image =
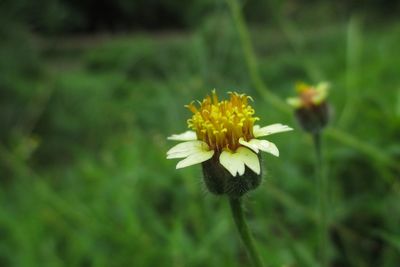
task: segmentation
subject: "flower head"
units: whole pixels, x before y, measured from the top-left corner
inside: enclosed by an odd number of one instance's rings
[[[267,152],[279,157],[279,152],[275,144],[266,140],[261,140],[257,138],[280,132],[291,131],[290,127],[280,124],[274,124],[263,127],[254,124],[260,119],[254,115],[255,111],[249,104],[252,98],[244,94],[239,94],[235,92],[229,92],[229,99],[220,101],[214,89],[211,95],[196,104],[193,102],[186,106],[193,114],[187,122],[190,130],[181,134],[169,136],[168,140],[185,141],[169,149],[167,153],[167,158],[185,158],[177,163],[176,168],[181,168],[196,164],[202,163],[206,184],[210,191],[218,194],[234,192],[239,195],[259,185],[261,172],[259,151]],[[232,188],[232,179],[238,176],[249,178],[242,180],[246,183],[239,185],[240,190]],[[236,179],[236,183],[241,182]]]
[[[329,84],[325,82],[320,83],[315,86],[310,85],[301,82],[296,84],[296,90],[298,94],[298,97],[290,98],[287,99],[288,104],[292,106],[296,109],[301,108],[307,108],[309,109],[322,104],[326,99],[328,95]]]
[[[296,90],[298,94],[298,97],[288,98],[287,100],[288,104],[295,108],[295,115],[303,129],[309,132],[315,133],[320,131],[325,127],[328,122],[329,118],[329,110],[328,105],[326,100],[328,95],[329,83],[323,82],[313,86],[303,83],[298,83],[296,86]]]

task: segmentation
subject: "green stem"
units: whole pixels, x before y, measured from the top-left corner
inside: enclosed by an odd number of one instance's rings
[[[242,240],[245,246],[250,257],[254,267],[262,267],[263,265],[260,257],[256,250],[252,237],[244,218],[242,203],[240,198],[229,198],[233,218]]]
[[[322,267],[328,267],[328,257],[327,253],[328,239],[327,214],[327,181],[326,177],[323,172],[322,144],[321,143],[321,133],[314,133],[313,138],[316,156],[316,171],[317,187],[319,219],[319,250],[318,250]]]

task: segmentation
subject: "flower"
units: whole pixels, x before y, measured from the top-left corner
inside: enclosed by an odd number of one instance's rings
[[[243,176],[248,168],[255,174],[260,175],[261,171],[260,164],[260,158],[258,154],[261,151],[267,152],[275,156],[279,156],[279,152],[275,144],[266,140],[262,140],[258,138],[273,134],[292,130],[292,128],[278,123],[263,127],[254,124],[260,119],[254,116],[255,111],[248,103],[252,98],[244,94],[239,94],[235,92],[229,92],[230,99],[219,101],[216,91],[213,90],[211,96],[208,95],[204,100],[197,105],[193,102],[186,106],[194,115],[187,122],[190,130],[183,133],[168,137],[168,140],[183,141],[170,149],[167,153],[167,159],[183,158],[176,166],[177,169],[201,163],[203,163],[203,171],[205,175],[216,176],[224,176],[219,169],[219,164],[229,173],[231,177]],[[222,193],[226,191],[222,188],[221,190],[213,190]],[[210,179],[216,179],[221,179],[218,177],[210,177]],[[224,183],[219,183],[223,187]]]
[[[298,94],[298,97],[287,98],[287,103],[292,106],[295,110],[295,115],[300,124],[304,130],[313,133],[317,133],[321,131],[327,124],[329,119],[329,107],[327,103],[327,99],[329,87],[329,84],[325,82],[321,82],[315,86],[313,86],[303,83],[298,83],[296,86],[296,90]]]
[[[307,108],[309,109],[315,106],[321,105],[326,99],[328,94],[329,86],[328,82],[322,82],[314,86],[309,85],[301,82],[296,84],[296,90],[299,96],[287,99],[288,104],[296,109],[303,108]]]

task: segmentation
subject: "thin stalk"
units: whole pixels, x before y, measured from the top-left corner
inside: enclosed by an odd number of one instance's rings
[[[253,239],[244,218],[242,203],[240,198],[230,198],[229,200],[233,218],[242,240],[246,248],[250,258],[254,267],[262,267],[263,265],[260,257],[258,253],[254,244]]]
[[[328,256],[327,252],[328,240],[327,214],[327,181],[326,177],[323,172],[323,161],[322,152],[321,133],[313,133],[313,139],[316,156],[316,169],[317,191],[318,200],[319,226],[318,224],[319,232],[319,250],[318,250],[322,267],[328,267]]]

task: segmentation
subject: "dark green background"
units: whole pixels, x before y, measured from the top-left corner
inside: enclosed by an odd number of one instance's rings
[[[324,136],[324,152],[329,183],[330,245],[330,266],[398,266],[400,261],[400,208],[399,204],[400,152],[400,39],[399,4],[393,1],[245,1],[240,4],[245,20],[232,16],[229,1],[210,0],[204,1],[57,1],[53,0],[21,1],[2,0],[0,7],[0,266],[32,267],[85,266],[250,266],[231,218],[226,200],[206,192],[198,166],[175,171],[176,160],[165,160],[165,152],[175,143],[166,141],[166,136],[184,131],[190,114],[183,106],[194,99],[201,99],[215,87],[222,98],[231,90],[251,94],[261,124],[284,123],[293,127],[296,131],[269,137],[280,149],[279,159],[264,153],[263,164],[265,174],[262,186],[246,197],[247,217],[263,259],[270,266],[317,266],[317,218],[313,147],[310,137],[301,131],[283,99],[293,95],[296,81],[312,83],[331,82],[330,102],[334,116]],[[279,100],[273,101],[270,94],[276,95]]]

